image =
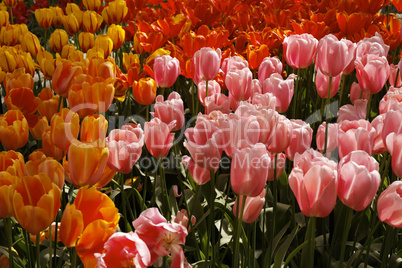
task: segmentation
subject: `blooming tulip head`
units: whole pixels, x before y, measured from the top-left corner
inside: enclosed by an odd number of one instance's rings
[[[46,30],[50,28],[52,26],[54,14],[53,10],[49,8],[42,8],[40,9],[36,9],[35,12],[35,16],[41,28]]]
[[[363,90],[372,94],[378,93],[382,89],[389,77],[390,72],[390,68],[387,59],[383,56],[381,57],[370,54],[368,54],[361,58],[356,59],[355,63],[356,69],[356,76],[359,82],[359,84]]]
[[[316,74],[315,83],[318,95],[322,98],[325,99],[328,97],[329,83],[330,76],[325,75],[318,69]],[[333,77],[331,83],[331,87],[330,98],[334,97],[335,95],[338,91],[340,83],[342,76],[342,74],[336,75],[338,76]]]
[[[380,220],[395,228],[402,228],[402,217],[400,216],[402,212],[402,181],[395,181],[389,185],[387,189],[383,191],[379,197],[378,196],[377,207],[378,215]]]
[[[49,46],[51,50],[55,53],[57,52],[60,54],[64,46],[68,44],[68,35],[66,31],[62,29],[57,29],[50,35],[49,42]]]
[[[268,57],[264,58],[258,70],[258,78],[261,83],[262,83],[274,73],[276,73],[281,74],[283,66],[279,58],[275,57]]]
[[[242,204],[243,202],[243,198],[246,198],[245,205],[243,210],[242,221],[247,223],[251,223],[255,222],[261,213],[264,203],[265,205],[265,199],[266,191],[264,188],[261,193],[258,195],[254,197],[246,196],[237,196],[233,207],[233,213],[238,217],[239,217],[239,213],[237,211],[237,203]]]
[[[116,50],[120,48],[123,44],[125,40],[125,30],[119,25],[113,24],[111,25],[110,25],[108,29],[107,34],[111,39],[113,43],[113,50]]]
[[[157,95],[156,102],[154,107],[155,111],[152,115],[160,119],[163,123],[169,124],[174,121],[176,121],[176,124],[172,131],[176,131],[181,129],[184,124],[184,109],[183,102],[180,95],[176,92],[172,91],[174,92],[170,93],[167,100],[163,101],[163,95]]]
[[[314,58],[317,48],[318,42],[316,38],[309,34],[305,33],[300,35],[291,35],[285,38],[283,44],[285,59],[290,66],[295,69],[308,67],[312,62]]]
[[[51,121],[50,132],[52,143],[64,151],[67,151],[70,145],[72,140],[77,138],[79,133],[80,124],[79,123],[79,116],[75,113],[64,107],[61,111],[53,116]]]
[[[8,150],[15,150],[24,146],[28,142],[29,132],[28,122],[20,110],[8,110],[0,119],[0,140],[4,147]]]
[[[164,123],[158,118],[154,118],[149,122],[145,122],[144,129],[144,137],[146,146],[148,150],[155,158],[164,157],[168,155],[170,149],[173,144],[174,137],[174,133],[170,133],[175,126],[177,121],[173,121],[168,124]]]
[[[285,81],[280,74],[274,73],[268,78],[264,81],[263,86],[263,93],[272,93],[276,98],[276,110],[280,113],[286,112],[289,106],[293,96],[294,92],[294,80],[296,76],[292,74],[288,76],[288,77]]]
[[[193,79],[197,85],[201,80],[211,80],[215,78],[218,73],[220,68],[221,58],[221,49],[214,50],[209,47],[203,47],[195,53],[193,57],[192,62],[194,69],[194,75]]]
[[[181,71],[180,68],[180,64],[177,58],[172,58],[172,57],[168,55],[164,55],[162,56],[158,56],[155,58],[154,65],[153,69],[156,82],[159,87],[164,88],[171,87],[175,82]]]
[[[150,78],[142,78],[138,81],[134,81],[132,88],[133,92],[134,99],[140,104],[145,105],[149,105],[154,102],[156,96],[157,86],[156,82],[154,79]]]

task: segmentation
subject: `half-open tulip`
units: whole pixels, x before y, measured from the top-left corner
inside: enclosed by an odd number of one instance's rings
[[[274,73],[276,73],[281,74],[283,66],[279,58],[275,57],[268,57],[264,58],[258,70],[258,78],[261,83],[262,83]]]
[[[134,81],[132,87],[134,99],[140,104],[145,105],[149,105],[153,103],[156,97],[157,85],[155,80],[151,78],[142,78],[138,81]]]
[[[299,35],[292,35],[285,38],[283,43],[285,59],[290,66],[295,69],[308,67],[312,62],[314,58],[316,51],[318,43],[317,39],[316,39],[311,35],[306,33]]]
[[[54,72],[52,79],[52,88],[55,93],[58,94],[63,97],[66,98],[68,97],[68,91],[71,85],[71,80],[72,82],[73,78],[83,73],[83,70],[81,66],[71,61],[67,60],[67,61],[60,62],[57,66]]]
[[[128,8],[125,0],[116,0],[108,3],[110,4],[104,8],[102,12],[103,20],[104,18],[105,23],[109,25],[122,23],[126,16],[128,12]]]
[[[22,147],[27,143],[29,136],[29,128],[28,123],[26,119],[20,110],[8,110],[0,119],[0,140],[1,142],[7,150],[15,150]]]
[[[168,124],[164,123],[158,118],[154,118],[149,122],[145,122],[144,129],[144,138],[146,146],[148,150],[155,158],[164,157],[168,155],[170,149],[173,144],[174,138],[174,133],[170,133],[175,126],[177,122],[173,121]]]
[[[357,150],[362,150],[366,151],[370,155],[371,155],[376,134],[376,131],[371,125],[368,121],[361,119],[362,120],[350,121],[346,120],[339,123],[338,140],[338,148],[339,158],[341,159],[345,156],[352,151]]]
[[[25,176],[27,175],[24,158],[22,154],[18,152],[12,151],[3,151],[1,152],[0,153],[0,171],[6,171],[12,175],[14,175],[20,177]]]
[[[180,95],[176,92],[169,93],[168,100],[164,101],[163,95],[158,95],[156,98],[156,102],[154,108],[156,113],[152,113],[153,116],[159,118],[163,123],[169,124],[175,120],[176,124],[172,131],[176,131],[181,129],[184,124],[184,109],[183,102]]]
[[[99,140],[103,141],[106,137],[106,135],[108,128],[108,122],[103,115],[99,114],[93,114],[95,115],[87,116],[83,119],[81,123],[80,134],[80,140],[83,142],[93,142]]]
[[[54,14],[53,10],[49,8],[41,8],[35,10],[35,16],[38,22],[38,23],[42,29],[46,30],[50,28],[52,26]]]
[[[378,92],[382,89],[389,77],[390,72],[390,68],[387,59],[383,56],[381,57],[369,54],[368,54],[363,57],[356,59],[355,63],[356,69],[356,76],[362,89],[367,92],[374,94]]]
[[[268,78],[264,81],[263,85],[263,89],[262,93],[272,93],[276,98],[276,110],[280,113],[286,112],[288,108],[293,97],[294,91],[294,80],[297,76],[293,74],[290,74],[285,81],[280,74],[274,73]]]
[[[387,189],[382,192],[378,199],[377,204],[377,208],[378,214],[380,221],[384,222],[393,227],[398,228],[402,228],[402,219],[401,215],[402,211],[402,194],[401,196],[402,188],[402,181],[397,180],[390,184]]]
[[[52,143],[64,151],[67,151],[73,139],[75,139],[78,137],[80,125],[79,122],[79,116],[75,113],[64,107],[60,112],[54,115],[51,120],[50,132]]]

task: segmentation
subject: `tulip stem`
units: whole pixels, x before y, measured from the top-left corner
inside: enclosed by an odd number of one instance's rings
[[[191,79],[191,83],[190,81],[191,85],[190,87],[192,98],[192,113],[194,117],[196,115],[195,104],[194,93],[195,89],[194,87],[194,83]]]
[[[395,240],[395,231],[394,233],[395,228],[388,225],[386,225],[386,231],[382,245],[380,257],[381,261],[381,268],[384,267],[388,267],[389,261],[389,257],[390,253],[393,254],[390,251],[392,248],[394,244]]]
[[[41,267],[40,262],[40,234],[39,232],[36,236],[36,258],[37,268],[40,268]]]
[[[24,238],[27,252],[27,263],[29,263],[29,267],[33,267],[33,258],[31,250],[32,247],[30,237],[28,232],[24,229],[23,230],[24,234]]]
[[[170,219],[171,213],[170,209],[171,209],[170,203],[169,196],[166,183],[165,176],[162,164],[163,162],[161,157],[159,160],[159,171],[161,186],[162,194],[166,202],[165,205],[167,205],[166,213],[167,217],[165,218]]]
[[[339,96],[338,110],[341,106],[343,95],[344,87],[346,82],[345,80],[346,76],[344,75],[342,75],[341,82],[341,88]]]
[[[10,9],[10,14],[11,24],[13,25],[14,24],[13,9],[12,7],[8,9]]]
[[[346,219],[345,228],[343,231],[342,241],[341,248],[340,259],[339,264],[339,268],[342,268],[344,263],[343,264],[345,254],[346,244],[350,228],[353,215],[353,209],[347,207],[346,215]]]
[[[61,105],[63,101],[63,98],[60,94],[59,96],[59,100],[58,104],[57,113],[61,112],[60,111]]]
[[[315,241],[316,220],[316,217],[310,217],[306,233],[305,240],[307,240],[308,245],[306,250],[308,250],[307,254],[302,254],[301,265],[300,267],[310,267],[310,268],[314,267],[314,261]]]
[[[371,107],[372,95],[374,94],[369,94],[369,97],[367,105],[366,120],[370,121],[368,120],[370,120],[371,111]]]
[[[295,78],[296,82],[296,83],[293,96],[293,113],[292,118],[295,119],[296,117],[297,101],[297,97],[300,89],[299,88],[299,80],[301,79],[300,76],[300,68],[298,68],[297,71],[297,77]]]
[[[328,131],[329,117],[329,113],[330,107],[329,106],[331,95],[330,97],[331,91],[332,78],[330,75],[329,80],[328,93],[327,97],[325,110],[326,114],[325,119],[326,123],[325,130],[325,141],[324,152],[324,156],[326,156],[328,143]]]
[[[208,80],[206,80],[206,94],[205,98],[209,97],[208,96]]]
[[[8,243],[9,261],[10,267],[14,267],[13,257],[12,248],[12,230],[11,219],[9,218],[5,218],[4,221],[5,226],[6,230]]]
[[[240,210],[237,210],[237,215],[236,215],[238,220],[237,223],[237,227],[235,241],[234,260],[234,264],[233,262],[234,267],[240,267],[239,264],[239,253],[240,235],[242,223],[243,216],[245,203],[246,201],[246,196],[242,195],[243,196],[239,196],[238,203],[239,205],[240,200],[242,200],[240,212],[240,216],[238,212]]]
[[[211,259],[213,267],[215,266],[215,251],[214,253],[215,247],[215,235],[211,233],[214,232],[214,211],[215,191],[215,174],[213,169],[211,170],[210,171],[210,184],[211,188],[209,204],[210,211],[208,229],[208,235],[207,252],[206,252],[208,257],[209,255],[209,241],[211,241],[212,248]],[[206,258],[207,262],[208,258]]]
[[[52,268],[53,255],[52,254],[52,245],[53,241],[52,234],[52,225],[50,225],[48,229],[49,229],[48,235],[49,239],[49,257],[50,255],[49,260],[49,268]]]
[[[145,119],[147,123],[149,120],[149,105],[146,105],[146,118]]]
[[[72,249],[72,251],[70,256],[71,260],[71,266],[72,268],[76,268],[77,264],[77,252],[74,246]]]

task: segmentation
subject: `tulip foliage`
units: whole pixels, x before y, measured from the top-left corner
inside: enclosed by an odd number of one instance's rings
[[[257,267],[398,267],[402,257],[402,184],[402,96],[401,23],[397,12],[402,10],[401,0],[262,1],[210,0],[206,1],[140,0],[26,1],[4,0],[0,18],[0,267]]]

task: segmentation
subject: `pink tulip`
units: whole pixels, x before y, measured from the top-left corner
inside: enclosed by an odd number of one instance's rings
[[[308,169],[303,169],[297,166],[294,167],[291,172],[288,179],[290,188],[291,188],[297,200],[302,213],[306,216],[311,217],[327,217],[333,209],[335,205],[337,197],[337,172],[333,165],[337,166],[333,161],[327,160],[334,163],[329,164],[315,160]]]
[[[372,153],[376,155],[384,153],[386,150],[386,148],[382,137],[382,133],[384,124],[385,114],[381,114],[379,115],[378,115],[373,119],[371,123],[372,127],[376,130],[376,135],[374,139],[374,142],[373,149]]]
[[[366,117],[368,100],[363,99],[359,99],[354,102],[354,106],[350,104],[344,105],[338,110],[337,117],[338,115],[337,121],[338,123],[346,120],[353,121],[363,119],[367,118]]]
[[[219,71],[221,62],[221,49],[214,50],[209,47],[203,47],[195,53],[192,60],[192,64],[194,68],[194,75],[193,80],[197,85],[202,80],[210,80],[214,79],[217,75]]]
[[[356,76],[359,82],[360,87],[365,91],[374,94],[380,91],[383,87],[388,79],[390,72],[390,68],[387,59],[383,56],[381,57],[370,54],[366,54],[363,58],[359,58],[355,60],[356,72]]]
[[[393,86],[400,88],[402,86],[402,82],[401,73],[399,69],[398,66],[394,65],[395,64],[390,64],[390,71],[389,78],[388,80],[390,85]],[[397,74],[398,73],[398,77],[396,76]],[[395,86],[395,82],[396,80],[396,84]],[[399,70],[399,74],[398,71]]]
[[[219,165],[222,153],[222,149],[218,147],[218,142],[220,142],[220,135],[219,128],[210,121],[205,119],[197,120],[196,125],[192,128],[186,129],[184,133],[187,139],[183,142],[184,147],[186,147],[195,163],[205,169],[209,170],[216,169]]]
[[[119,172],[126,174],[130,173],[134,164],[135,164],[140,157],[142,152],[142,148],[144,144],[143,131],[140,125],[129,124],[124,125],[121,129],[115,129],[111,131],[106,139],[106,143],[109,150],[108,166],[114,171]]]
[[[256,94],[261,94],[262,92],[262,83],[257,79],[253,79],[252,82],[252,91],[251,89],[252,93],[251,96],[254,96]]]
[[[205,113],[208,114],[212,112],[213,111],[221,111],[222,113],[229,114],[231,111],[230,106],[230,102],[229,97],[221,93],[216,93],[212,95],[205,98]]]
[[[156,97],[156,102],[154,106],[155,113],[151,113],[153,116],[158,118],[166,124],[170,124],[171,122],[176,121],[176,124],[172,131],[176,131],[181,129],[184,124],[184,109],[183,102],[180,95],[174,91],[169,94],[168,99],[164,102],[164,98],[161,94]]]
[[[268,173],[267,181],[273,181],[274,179],[278,179],[281,174],[282,174],[285,167],[286,157],[284,153],[281,153],[277,154],[277,160],[276,169],[276,173],[275,172],[275,154],[270,153],[268,152],[270,159],[270,163]],[[274,174],[275,174],[277,175],[275,177]]]
[[[182,245],[184,246],[187,234],[187,228],[177,222],[167,223],[166,219],[162,216],[157,208],[148,208],[147,210],[143,211],[137,219],[132,223],[139,238],[145,242],[151,254],[151,265],[156,262],[160,262],[161,258],[170,254],[172,257],[172,262],[171,267],[183,267],[185,260]]]
[[[365,38],[357,43],[356,54],[356,59],[361,58],[368,54],[370,54],[375,55],[380,57],[385,56],[385,58],[388,54],[389,48],[389,46],[385,44],[383,40],[381,35],[377,32],[376,35],[369,38]]]
[[[186,155],[185,154],[182,158],[182,162],[190,172],[192,178],[197,185],[202,185],[206,183],[210,180],[210,171],[196,164],[194,160],[190,157]]]
[[[175,126],[177,122],[173,121],[171,123],[167,124],[163,122],[158,118],[154,118],[149,122],[145,122],[144,129],[144,137],[146,146],[148,150],[155,158],[164,157],[168,155],[170,149],[173,144],[174,138],[174,133],[170,133]]]
[[[329,124],[328,126],[327,141],[327,149],[326,147],[327,156],[330,156],[330,153],[335,150],[338,144],[338,123],[333,123],[335,124]],[[325,134],[326,122],[323,122],[318,128],[316,138],[317,149],[322,152],[325,150]]]
[[[294,163],[294,167],[297,167],[301,169],[305,172],[309,169],[314,165],[326,165],[335,170],[337,169],[337,163],[323,156],[320,152],[310,148],[305,151],[305,152],[301,154],[297,153],[295,155],[293,165]]]
[[[381,100],[379,104],[379,110],[380,114],[384,114],[391,110],[399,110],[402,106],[402,90],[399,88],[395,88],[391,86],[388,91]]]
[[[331,34],[328,34],[319,41],[315,60],[316,68],[320,70],[324,74],[328,76],[335,77],[341,74],[343,71],[350,63],[354,57],[355,46],[353,46],[351,41],[344,39],[339,41],[338,38]]]
[[[235,100],[239,101],[244,100],[248,100],[252,95],[253,86],[252,81],[252,73],[249,68],[244,68],[240,70],[235,69],[228,72],[225,79],[225,84],[229,91],[229,93]]]
[[[270,78],[266,79],[263,84],[263,93],[272,93],[276,98],[276,110],[280,113],[286,112],[289,106],[293,96],[294,92],[294,79],[297,77],[293,74],[289,75],[284,81],[281,75],[275,73],[270,76]]]
[[[362,119],[355,121],[350,121],[346,120],[339,123],[338,140],[338,148],[339,158],[341,159],[348,154],[353,151],[358,150],[362,150],[366,151],[370,155],[371,155],[373,147],[376,131],[371,125],[368,121]]]
[[[305,33],[300,35],[292,35],[288,37],[285,37],[283,44],[284,54],[286,62],[294,69],[305,68],[311,64],[316,53],[318,42],[312,35]]]
[[[153,69],[154,73],[154,78],[156,82],[159,87],[164,88],[171,87],[175,82],[177,78],[180,74],[181,72],[180,68],[180,64],[177,58],[172,58],[172,57],[168,55],[164,55],[162,56],[157,56],[154,61],[154,65]]]
[[[354,64],[356,57],[356,49],[357,45],[354,43],[349,43],[348,41],[348,47],[353,47],[354,50],[352,59],[351,60],[349,64],[343,71],[343,75],[347,75],[351,73],[355,70],[355,64]]]
[[[378,162],[364,151],[358,150],[357,151],[353,151],[340,160],[338,170],[338,186],[337,190],[339,199],[347,206],[357,211],[361,211],[367,207],[371,202],[376,194],[381,181],[381,177],[378,171],[379,167]]]
[[[206,81],[204,80],[198,84],[198,97],[200,102],[203,106],[207,106],[205,105],[206,91]],[[219,84],[214,80],[209,80],[208,83],[208,96],[211,96],[217,93],[219,93],[221,92],[221,88]]]
[[[329,81],[329,77],[330,76],[324,75],[318,68],[315,80],[316,89],[318,94],[321,98],[325,99],[328,97]],[[330,98],[334,97],[338,91],[340,83],[342,77],[342,73],[340,75],[333,77],[331,83],[331,89]]]
[[[313,131],[309,124],[301,120],[297,120],[291,119],[292,134],[291,136],[289,145],[286,150],[286,157],[292,161],[293,161],[295,153],[296,154],[297,153],[301,154],[302,153],[306,150],[311,147],[311,146]]]
[[[393,227],[398,228],[402,227],[402,186],[402,181],[395,181],[389,185],[387,189],[382,192],[378,199],[377,204],[377,208],[378,214],[380,221],[384,222]]]
[[[234,153],[231,165],[230,178],[233,191],[239,195],[244,195],[252,197],[258,196],[262,191],[264,189],[268,174],[268,169],[270,161],[265,145],[259,143],[250,147],[238,150]]]
[[[399,110],[395,111],[389,111],[389,112],[385,114],[382,132],[382,137],[384,144],[386,144],[386,140],[388,135],[392,133],[398,134],[402,134],[402,110]]]
[[[176,223],[180,224],[186,228],[189,226],[188,229],[189,232],[191,230],[191,226],[188,225],[189,221],[188,214],[186,210],[185,209],[181,209],[183,210],[178,211],[176,215],[177,216],[172,216],[172,220]],[[191,217],[191,224],[194,226],[196,222],[196,218],[193,214]]]
[[[264,58],[259,67],[258,72],[258,78],[261,83],[262,83],[274,73],[276,73],[281,74],[283,66],[281,61],[276,57],[267,57],[265,58]]]
[[[396,175],[401,178],[402,178],[402,134],[398,134],[393,132],[388,135],[387,135],[385,144],[388,150],[392,157],[392,169],[395,174]]]
[[[276,97],[271,93],[266,93],[264,94],[254,94],[252,100],[252,104],[260,106],[265,109],[271,109],[275,110],[276,104]]]
[[[232,56],[234,57],[229,57],[224,59],[222,63],[221,69],[223,73],[223,78],[225,79],[228,72],[237,70],[241,70],[249,67],[248,62],[241,57],[239,56]]]
[[[272,153],[280,153],[286,150],[290,143],[290,140],[292,136],[292,125],[289,119],[282,115],[278,115],[277,117],[276,124],[268,141],[268,145],[267,149]]]
[[[130,267],[133,265],[136,267],[141,267],[145,268],[151,265],[151,254],[145,242],[140,239],[137,234],[133,232],[125,233],[120,232],[116,232],[111,236],[104,245],[105,253],[101,254],[97,253],[95,255],[98,260],[98,267],[103,268],[111,268]]]
[[[368,100],[369,98],[370,93],[366,92],[363,91],[358,83],[354,82],[353,82],[350,89],[350,99],[352,103],[353,104],[354,104],[356,100],[363,99],[364,99]]]
[[[243,214],[242,221],[247,223],[251,223],[255,222],[261,213],[263,207],[265,202],[265,197],[266,191],[264,188],[261,193],[257,196],[256,197],[252,197],[246,196],[246,199],[243,211]],[[239,206],[239,211],[242,208],[240,207],[243,202],[243,196],[237,196],[233,208],[233,212],[236,217],[240,216],[238,212],[237,211],[237,206]],[[239,201],[239,205],[238,204]]]

